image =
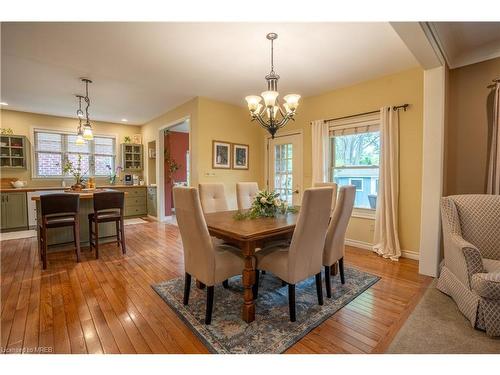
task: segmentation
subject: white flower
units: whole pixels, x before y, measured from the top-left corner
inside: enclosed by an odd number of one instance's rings
[[[273,202],[276,207],[279,207],[281,204],[281,200],[279,198],[275,198]]]
[[[267,203],[267,199],[264,197],[262,197],[261,196],[260,201],[262,204],[266,204]]]

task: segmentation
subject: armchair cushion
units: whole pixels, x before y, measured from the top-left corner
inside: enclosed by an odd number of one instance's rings
[[[484,258],[482,259],[483,263],[483,266],[485,270],[484,272],[493,272],[500,271],[500,260],[490,259]]]
[[[495,272],[485,273],[478,273],[472,276],[471,282],[472,288],[476,293],[482,297],[496,300],[500,300],[500,271]]]

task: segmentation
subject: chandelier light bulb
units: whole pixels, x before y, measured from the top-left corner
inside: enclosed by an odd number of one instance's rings
[[[91,140],[93,139],[93,135],[92,130],[89,124],[85,124],[87,125],[84,125],[83,134],[83,138],[86,140]]]
[[[299,101],[301,97],[300,95],[296,94],[289,94],[284,97],[284,99],[285,101],[290,110],[290,111],[294,112],[298,106],[299,105]]]
[[[81,131],[80,131],[77,136],[76,139],[75,143],[78,145],[82,145],[86,142],[81,133]]]
[[[251,112],[255,112],[258,111],[259,106],[261,106],[260,103],[262,99],[260,96],[255,95],[252,95],[245,97],[245,99],[247,102],[248,107]]]
[[[261,95],[262,97],[267,108],[268,107],[274,107],[276,102],[276,100],[279,94],[277,91],[265,91],[261,93]]]

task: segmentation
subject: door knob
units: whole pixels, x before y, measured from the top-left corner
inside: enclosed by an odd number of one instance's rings
[[[297,189],[294,191],[292,192],[295,194],[299,194],[299,190]]]

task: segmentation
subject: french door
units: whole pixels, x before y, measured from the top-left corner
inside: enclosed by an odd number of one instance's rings
[[[270,137],[267,141],[268,157],[268,185],[269,189],[279,191],[281,199],[287,201],[289,205],[300,205],[302,194],[302,162],[302,133],[283,135],[272,139]]]

